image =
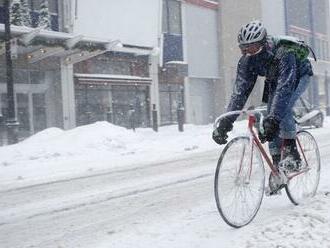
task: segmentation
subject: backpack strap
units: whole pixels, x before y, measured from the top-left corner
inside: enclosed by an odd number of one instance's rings
[[[312,53],[314,60],[314,61],[318,61],[317,60],[316,56],[313,50],[310,46],[306,44],[306,45],[311,53]]]

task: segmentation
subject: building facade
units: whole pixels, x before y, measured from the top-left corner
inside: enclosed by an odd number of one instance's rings
[[[298,2],[294,0],[286,0],[284,3],[284,7],[286,15],[286,33],[299,38],[310,44],[314,51],[318,60],[317,62],[313,62],[314,74],[315,72],[312,83],[308,90],[307,95],[308,99],[313,105],[318,106],[325,107],[326,102],[325,99],[326,95],[325,90],[325,76],[330,69],[330,59],[329,42],[330,38],[329,33],[330,26],[329,19],[329,0],[306,0]]]
[[[16,111],[19,124],[19,137],[25,137],[51,126],[62,127],[63,123],[60,117],[62,112],[61,103],[58,97],[61,91],[60,74],[60,62],[59,57],[48,59],[46,57],[42,63],[29,56],[36,55],[36,51],[41,53],[43,46],[38,44],[43,38],[36,39],[33,45],[27,45],[29,38],[25,35],[31,31],[38,27],[37,26],[39,16],[38,11],[40,1],[29,0],[28,2],[31,12],[31,27],[12,27],[12,31],[13,41],[12,46],[13,68],[13,76],[15,87],[15,93]],[[0,61],[0,114],[5,120],[8,112],[7,99],[5,54],[3,41],[4,33],[4,14],[3,1],[0,1],[0,36],[2,40],[1,44]],[[43,37],[45,37],[47,32],[59,31],[59,10],[57,1],[52,1],[49,6],[51,29],[52,31],[45,31]],[[23,38],[19,41],[17,37]]]
[[[51,28],[44,30],[36,25],[38,21],[38,1],[29,1],[30,13],[32,21],[28,27],[11,25],[13,43],[12,48],[14,71],[15,99],[17,116],[19,124],[19,137],[23,138],[48,127],[58,127],[67,129],[97,121],[107,120],[117,125],[128,126],[128,110],[133,107],[136,113],[136,126],[146,127],[150,126],[152,105],[159,107],[157,100],[158,94],[158,69],[159,57],[157,49],[159,28],[157,22],[159,15],[160,7],[147,0],[143,6],[136,0],[136,7],[140,7],[141,11],[136,12],[136,8],[130,9],[129,18],[120,14],[126,5],[116,4],[118,1],[105,1],[99,5],[95,6],[94,13],[99,13],[99,19],[89,15],[90,7],[88,1],[81,0],[77,1],[48,1],[57,6],[49,6]],[[5,120],[8,109],[7,104],[4,49],[2,41],[0,80],[0,90],[1,112]],[[0,37],[4,38],[3,11],[3,2],[0,2]],[[105,9],[110,9],[114,11],[109,19],[109,11],[101,12]],[[143,24],[151,22],[150,28]],[[105,27],[108,33],[101,32]],[[144,31],[145,36],[137,35]],[[104,8],[110,4],[112,8]],[[102,30],[98,34],[95,30]],[[149,5],[149,9],[143,8]]]
[[[99,1],[98,4],[90,5],[90,1],[84,0],[78,0],[66,5],[70,17],[66,16],[65,26],[68,32],[85,36],[99,37],[117,43],[117,45],[107,52],[80,62],[73,65],[75,110],[76,120],[76,125],[82,125],[102,120],[107,120],[117,125],[129,127],[128,115],[129,111],[132,107],[136,114],[136,127],[149,127],[151,123],[151,106],[159,107],[158,98],[158,82],[157,71],[159,56],[155,51],[159,44],[160,19],[159,15],[161,7],[159,1],[146,0],[142,1]],[[97,18],[93,15],[89,13],[97,13]]]
[[[240,51],[237,45],[237,33],[242,24],[254,19],[262,19],[270,33],[276,35],[289,34],[300,38],[311,44],[320,60],[314,64],[315,77],[307,94],[313,103],[323,105],[326,101],[324,76],[329,69],[329,4],[326,0],[311,4],[313,0],[304,0],[304,5],[294,0],[259,0],[243,1],[222,0],[221,2],[208,0],[99,0],[97,4],[91,5],[89,0],[49,1],[50,26],[48,30],[41,29],[38,24],[40,0],[29,0],[31,23],[29,27],[12,26],[15,99],[21,137],[26,137],[36,132],[52,126],[67,129],[97,121],[106,120],[117,125],[129,127],[129,111],[134,110],[137,116],[135,121],[136,127],[151,127],[153,109],[157,111],[159,125],[176,124],[178,109],[184,109],[186,123],[205,124],[212,122],[219,114],[224,112],[233,88]],[[6,117],[7,105],[4,48],[3,1],[0,0],[0,33],[1,43],[0,94],[1,114]],[[249,105],[260,105],[264,80],[260,78],[248,102]]]
[[[219,43],[217,18],[219,5],[217,1],[195,0],[187,0],[183,1],[171,0],[163,0],[162,50],[162,66],[160,72],[159,88],[160,92],[161,120],[161,124],[169,124],[177,122],[177,109],[184,106],[185,112],[186,122],[196,124],[204,124],[212,122],[214,118],[214,104],[215,102],[214,89],[219,80],[219,60],[218,51]]]
[[[205,124],[212,123],[215,118],[215,88],[220,82],[219,38],[218,29],[218,13],[219,5],[217,1],[192,1],[186,0],[184,7],[184,21],[186,61],[188,62],[188,75],[185,80],[187,105],[186,110],[186,115],[188,123],[201,124]]]

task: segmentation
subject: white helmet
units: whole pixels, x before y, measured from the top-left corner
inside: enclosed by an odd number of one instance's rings
[[[256,20],[255,20],[241,27],[241,28],[238,35],[238,41],[240,45],[244,45],[257,42],[264,42],[266,39],[267,33],[266,29],[260,21]]]

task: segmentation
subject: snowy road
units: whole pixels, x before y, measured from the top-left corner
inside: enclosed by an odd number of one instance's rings
[[[162,234],[163,230],[158,234],[156,228],[150,233],[143,231],[147,226],[154,224],[162,226],[172,223],[180,222],[175,216],[192,210],[199,205],[212,201],[212,182],[214,163],[218,157],[217,152],[209,152],[194,156],[193,158],[152,165],[124,170],[111,171],[104,174],[79,178],[17,189],[3,191],[0,196],[1,208],[0,239],[3,247],[58,247],[89,247],[98,247],[96,243],[104,240],[108,235],[112,248],[125,241],[125,235],[133,235],[137,231],[137,239],[154,242],[158,235],[169,235]],[[140,236],[140,232],[145,233],[146,237]]]
[[[213,195],[213,175],[219,151],[214,150],[198,153],[171,161],[124,168],[115,168],[103,173],[63,179],[58,181],[8,189],[0,191],[0,248],[17,248],[40,247],[69,248],[82,247],[86,248],[129,247],[139,248],[152,247],[219,247],[223,248],[250,247],[308,247],[319,248],[330,247],[330,212],[330,195],[326,196],[326,192],[330,191],[330,184],[327,180],[330,176],[330,142],[324,134],[327,130],[316,134],[320,147],[323,167],[319,192],[312,202],[302,206],[294,207],[284,195],[264,199],[263,204],[255,220],[247,227],[237,230],[228,227],[221,219],[216,208]]]

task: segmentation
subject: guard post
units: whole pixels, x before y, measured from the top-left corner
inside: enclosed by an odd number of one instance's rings
[[[153,104],[152,115],[152,127],[155,132],[158,132],[158,119],[157,115],[156,104]]]
[[[184,116],[185,114],[184,112],[184,108],[182,104],[180,103],[177,110],[177,114],[178,128],[179,131],[182,132],[184,131],[184,118],[185,120]]]

